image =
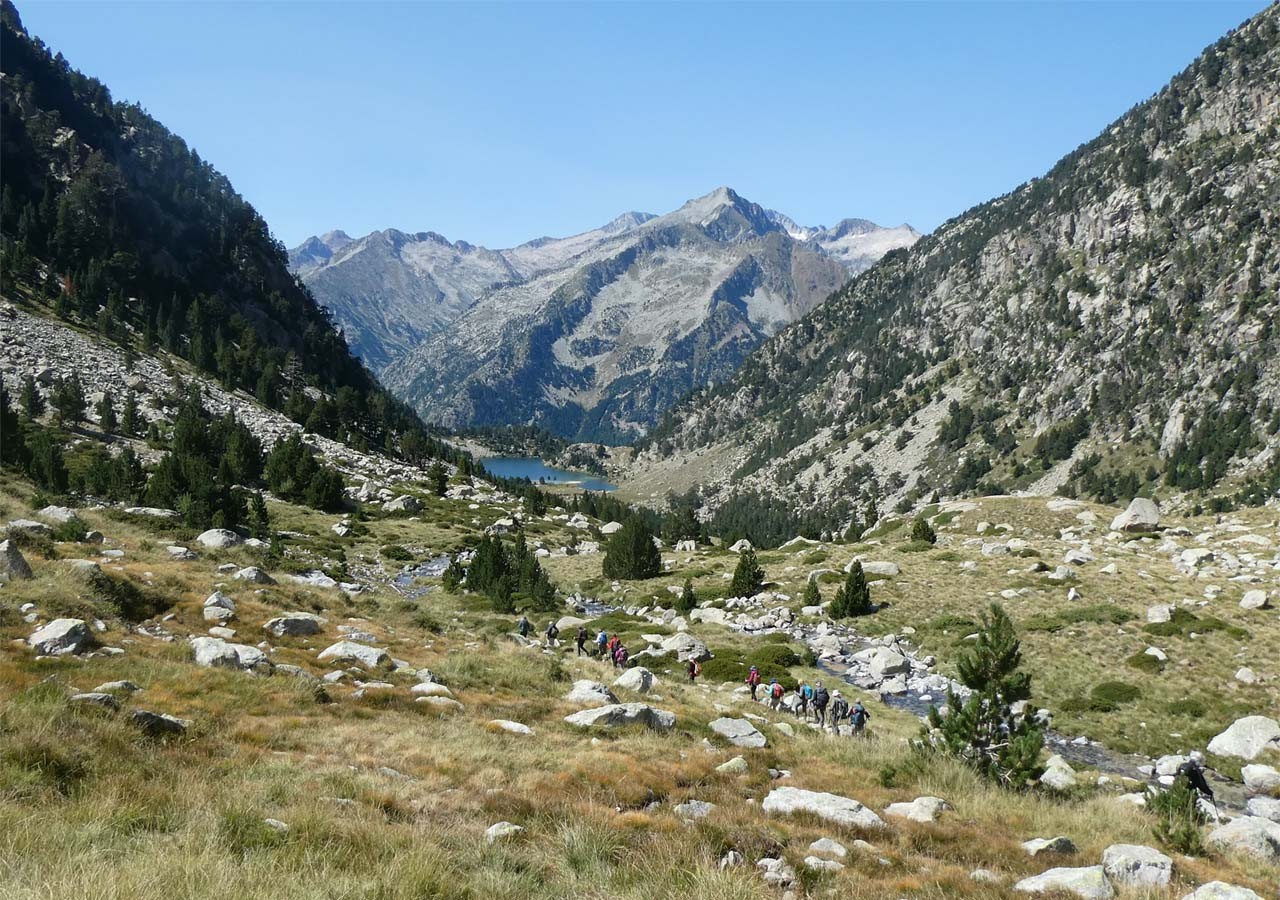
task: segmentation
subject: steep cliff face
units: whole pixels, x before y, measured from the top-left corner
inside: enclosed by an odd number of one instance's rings
[[[952,220],[908,250],[897,250],[749,357],[733,379],[676,407],[637,460],[641,479],[713,450],[723,463],[710,477],[721,501],[734,485],[782,494],[808,506],[864,494],[898,499],[932,490],[1065,489],[1107,498],[1128,491],[1234,490],[1247,481],[1251,501],[1275,488],[1280,424],[1280,220],[1280,43],[1274,6],[1210,48],[1167,87],[1058,163],[1049,173]]]

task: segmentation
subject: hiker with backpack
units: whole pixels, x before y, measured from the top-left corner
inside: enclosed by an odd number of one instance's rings
[[[694,684],[697,678],[701,673],[701,667],[697,660],[690,658],[687,663],[686,670],[690,685]]]
[[[526,615],[522,614],[517,623],[517,631],[521,637],[526,639],[528,638],[531,627],[530,623]]]
[[[626,669],[629,658],[629,652],[625,646],[620,641],[614,653],[614,667],[620,669]]]
[[[803,719],[807,718],[807,711],[808,697],[806,693],[807,685],[802,683],[797,685],[795,692],[796,697],[793,710],[797,718]]]
[[[585,647],[588,637],[588,633],[584,625],[580,625],[577,631],[575,642],[576,649],[575,656],[580,656],[585,654]]]
[[[1215,794],[1209,786],[1204,774],[1204,770],[1198,759],[1193,756],[1178,766],[1175,774],[1186,778],[1193,790],[1207,798],[1217,811]]]
[[[813,694],[813,707],[815,715],[815,720],[820,726],[825,728],[826,724],[826,711],[829,700],[829,694],[827,690],[821,682],[817,682]]]
[[[750,689],[751,698],[753,702],[757,701],[757,690],[761,681],[761,677],[756,666],[752,665],[746,678],[746,682]]]
[[[608,638],[606,631],[602,629],[599,633],[596,639],[597,656],[603,659],[605,655]]]
[[[851,736],[865,736],[865,727],[870,718],[870,714],[860,701],[856,701],[850,713],[851,732]]]
[[[776,677],[772,679],[769,690],[770,708],[775,711],[780,709],[782,700],[784,693],[784,689]]]
[[[831,724],[832,730],[838,734],[841,721],[849,715],[849,706],[839,690],[835,690],[832,695],[831,708]]]
[[[545,631],[546,642],[548,647],[558,647],[558,639],[559,631],[558,627],[554,621],[550,621]]]
[[[813,710],[814,688],[806,682],[801,687],[803,702],[802,710],[804,714],[803,717],[806,722],[809,720],[809,712]]]

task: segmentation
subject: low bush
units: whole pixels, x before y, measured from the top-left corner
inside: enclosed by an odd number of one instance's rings
[[[73,515],[64,522],[56,524],[52,529],[52,539],[57,542],[72,543],[78,543],[83,541],[85,534],[91,529],[84,521]]]
[[[383,557],[390,560],[403,562],[413,560],[413,554],[401,545],[386,545],[381,548],[380,552]]]
[[[719,682],[744,683],[751,665],[756,666],[765,685],[776,677],[786,690],[793,690],[799,682],[789,672],[790,667],[805,664],[811,660],[811,653],[792,644],[772,643],[754,647],[747,651],[734,648],[721,648],[712,650],[714,657],[702,664],[703,677]]]
[[[1126,659],[1126,665],[1148,674],[1158,674],[1162,672],[1167,664],[1165,660],[1160,659],[1141,650]]]
[[[1248,639],[1250,635],[1247,630],[1230,624],[1216,617],[1200,617],[1181,607],[1173,609],[1169,622],[1145,624],[1142,629],[1149,634],[1164,637],[1189,637],[1192,632],[1202,634],[1216,632],[1221,632],[1240,640]]]

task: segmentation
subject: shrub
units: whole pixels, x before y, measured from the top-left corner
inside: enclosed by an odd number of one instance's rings
[[[937,537],[934,530],[924,516],[919,516],[914,520],[911,532],[911,539],[912,543],[922,543],[931,545],[936,543]]]
[[[762,588],[764,580],[764,572],[759,565],[754,550],[746,549],[740,555],[731,584],[731,594],[736,597],[750,597],[759,593]]]
[[[1206,817],[1199,807],[1197,793],[1185,776],[1179,775],[1172,786],[1166,791],[1149,788],[1147,794],[1147,808],[1156,820],[1152,830],[1157,839],[1168,848],[1189,855],[1204,855],[1205,849],[1200,825],[1206,821]]]
[[[676,609],[682,612],[688,612],[694,609],[697,604],[697,598],[693,588],[692,579],[686,578],[681,592],[677,600]]]
[[[1122,705],[1133,702],[1141,697],[1141,690],[1135,686],[1123,682],[1107,681],[1096,685],[1087,697],[1078,696],[1070,698],[1062,704],[1062,710],[1070,712],[1114,712]]]
[[[770,644],[756,647],[746,652],[736,649],[719,649],[713,651],[714,657],[702,664],[703,676],[711,680],[726,682],[744,682],[751,665],[755,665],[766,685],[776,677],[786,690],[793,690],[799,682],[789,673],[789,667],[801,664],[805,661],[792,645]]]
[[[1131,667],[1147,674],[1160,674],[1166,666],[1166,661],[1160,659],[1141,650],[1127,658],[1126,664]]]
[[[393,544],[383,546],[380,551],[381,555],[387,559],[400,562],[409,561],[413,559],[413,554],[402,546]]]

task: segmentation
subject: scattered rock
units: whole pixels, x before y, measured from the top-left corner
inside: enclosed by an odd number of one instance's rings
[[[805,867],[811,870],[832,872],[842,870],[845,866],[836,860],[826,859],[813,855],[805,857],[804,862]]]
[[[618,703],[618,699],[607,686],[599,682],[584,679],[575,681],[571,690],[562,698],[566,701],[580,705],[593,706],[603,706]]]
[[[275,584],[275,581],[264,571],[260,568],[255,566],[250,566],[236,572],[233,576],[234,579],[251,583],[264,585]]]
[[[28,563],[18,547],[10,539],[0,540],[0,577],[17,580],[23,580],[33,578],[33,573]]]
[[[263,629],[276,637],[293,636],[307,636],[321,634],[324,620],[318,616],[310,613],[294,612],[271,619],[263,625]]]
[[[922,796],[910,802],[902,802],[890,804],[885,810],[885,815],[894,817],[905,818],[911,821],[922,823],[932,823],[936,821],[942,812],[952,808],[946,801],[940,798],[931,796]]]
[[[1250,798],[1246,805],[1246,812],[1250,816],[1266,819],[1280,825],[1280,799],[1264,796]]]
[[[731,552],[740,553],[753,549],[753,546],[750,541],[743,537],[733,544],[728,548]]]
[[[1269,793],[1280,789],[1280,771],[1271,766],[1258,764],[1252,764],[1242,767],[1242,775],[1245,786],[1251,791],[1259,793]]]
[[[114,712],[119,710],[120,704],[117,698],[111,693],[95,691],[75,694],[69,698],[69,702],[75,705],[92,706]]]
[[[1116,844],[1106,848],[1103,854],[1102,865],[1105,873],[1114,883],[1134,887],[1163,887],[1169,884],[1172,876],[1172,859],[1153,848],[1141,845]]]
[[[765,882],[775,886],[784,887],[788,886],[794,882],[796,877],[794,869],[780,858],[766,857],[757,861],[756,866]]]
[[[767,738],[748,721],[744,719],[720,718],[709,723],[709,728],[715,733],[727,739],[736,746],[751,748],[761,748],[767,746]]]
[[[316,660],[322,662],[330,662],[339,666],[358,665],[367,669],[388,668],[392,665],[391,659],[386,650],[361,644],[352,641],[342,640],[321,651]]]
[[[196,664],[205,667],[221,667],[253,671],[265,674],[270,672],[273,667],[269,659],[263,651],[255,647],[243,644],[233,644],[214,637],[194,637],[190,642],[194,652]]]
[[[185,720],[169,715],[139,709],[133,711],[130,717],[130,721],[147,735],[155,737],[184,734],[191,724],[189,720]]]
[[[1233,885],[1224,882],[1216,881],[1202,885],[1191,893],[1185,895],[1181,900],[1265,900],[1258,894],[1250,889]]]
[[[1053,868],[1041,874],[1022,879],[1014,885],[1014,890],[1030,893],[1043,893],[1058,892],[1074,894],[1086,900],[1108,900],[1114,896],[1114,890],[1106,877],[1102,866],[1092,866],[1080,868]]]
[[[83,620],[68,618],[58,618],[38,629],[28,637],[27,642],[39,655],[56,656],[79,653],[91,648],[94,644],[94,638]]]
[[[1158,528],[1160,520],[1159,508],[1155,502],[1146,498],[1134,498],[1124,512],[1115,517],[1112,521],[1110,527],[1111,531],[1132,532],[1147,532],[1154,531]]]
[[[1270,604],[1267,595],[1265,591],[1255,589],[1246,592],[1243,596],[1239,603],[1240,608],[1248,610],[1258,610],[1268,608]]]
[[[1073,854],[1078,852],[1076,845],[1068,838],[1063,835],[1051,838],[1035,838],[1022,843],[1023,849],[1033,858],[1043,854]]]
[[[847,856],[848,850],[840,843],[833,839],[824,837],[816,840],[811,843],[808,848],[808,853],[818,855],[836,857],[843,859]]]
[[[1209,752],[1222,756],[1228,756],[1251,760],[1258,756],[1265,748],[1271,747],[1280,749],[1280,723],[1273,719],[1257,715],[1240,718],[1209,742],[1208,747]]]
[[[421,510],[421,503],[416,498],[409,495],[402,495],[383,503],[382,510],[389,512],[396,512],[415,513]]]
[[[442,713],[456,713],[464,711],[464,706],[458,700],[440,696],[417,696],[415,702],[424,704],[430,708]]]
[[[647,693],[658,684],[658,679],[649,669],[640,666],[629,669],[613,682],[613,686],[643,694]]]
[[[711,813],[717,807],[713,803],[697,800],[689,800],[673,807],[673,811],[681,818],[690,821],[703,819]]]
[[[1241,852],[1268,863],[1280,862],[1280,824],[1259,816],[1245,815],[1234,819],[1214,829],[1207,838],[1207,846],[1226,852]]]
[[[523,832],[525,828],[506,821],[502,821],[491,825],[486,831],[486,842],[490,844],[515,837]]]
[[[650,707],[641,703],[625,703],[584,710],[565,717],[564,721],[574,726],[613,728],[634,725],[640,725],[658,731],[667,731],[674,727],[676,718],[674,713]]]
[[[1071,766],[1061,757],[1055,754],[1047,762],[1045,771],[1040,779],[1040,783],[1053,790],[1064,791],[1069,789],[1077,784],[1075,773]]]
[[[715,771],[728,774],[746,774],[749,768],[747,761],[741,756],[737,756],[717,766]]]
[[[432,682],[424,682],[415,685],[410,688],[410,692],[416,696],[433,697],[443,697],[453,699],[454,696],[450,689],[444,685]]]
[[[215,528],[204,531],[196,538],[196,542],[207,549],[225,549],[238,545],[242,540],[239,534],[227,529]]]
[[[524,736],[530,736],[535,733],[533,729],[528,726],[518,722],[507,720],[492,720],[487,723],[491,727],[509,733]]]
[[[829,793],[812,791],[791,787],[782,787],[771,790],[762,803],[761,808],[767,813],[789,814],[799,812],[811,813],[825,820],[855,828],[874,829],[883,828],[885,823],[877,814],[856,800]]]

